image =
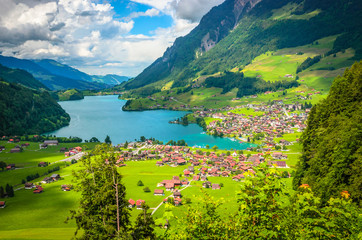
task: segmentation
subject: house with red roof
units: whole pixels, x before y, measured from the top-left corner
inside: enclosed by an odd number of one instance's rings
[[[136,202],[134,201],[136,200],[130,199],[129,199],[128,203],[129,201],[129,208],[133,208],[134,207]]]

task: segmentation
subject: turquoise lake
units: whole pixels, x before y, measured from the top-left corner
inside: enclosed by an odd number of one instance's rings
[[[147,138],[153,137],[165,143],[170,140],[179,140],[184,139],[189,146],[197,146],[204,147],[207,145],[212,146],[217,145],[219,149],[233,149],[242,150],[253,145],[246,143],[240,143],[231,139],[215,137],[205,134],[202,128],[195,124],[184,126],[176,124],[168,124],[169,121],[184,116],[187,112],[163,110],[142,111],[132,112],[122,111],[122,106],[127,102],[119,99],[117,95],[111,96],[90,96],[86,97],[82,100],[59,102],[59,103],[71,117],[70,125],[53,132],[47,133],[61,137],[77,136],[84,140],[88,140],[93,137],[97,137],[100,141],[104,141],[106,135],[109,135],[114,145],[128,141],[133,141],[143,136]]]

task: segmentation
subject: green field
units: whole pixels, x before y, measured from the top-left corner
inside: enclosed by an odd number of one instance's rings
[[[0,239],[70,239],[73,235],[76,226],[74,221],[64,222],[70,214],[69,211],[76,208],[80,194],[73,190],[69,192],[65,192],[61,190],[61,185],[66,184],[73,184],[72,171],[77,171],[78,163],[65,167],[65,163],[57,173],[63,178],[57,182],[47,184],[43,184],[44,192],[40,194],[33,194],[31,190],[22,189],[15,192],[15,197],[11,198],[1,199],[6,201],[7,207],[0,210],[0,221],[2,224],[0,231]],[[126,162],[127,166],[118,169],[123,176],[123,182],[126,188],[126,199],[132,198],[133,200],[144,199],[151,209],[156,207],[161,203],[163,199],[172,193],[165,191],[165,196],[153,196],[154,189],[164,189],[156,185],[163,180],[170,179],[174,176],[179,176],[188,165],[176,167],[166,166],[158,167],[155,165],[157,160],[151,160],[149,161],[130,161]],[[235,193],[239,188],[240,182],[233,181],[231,177],[210,177],[207,179],[213,183],[223,183],[224,187],[220,190],[203,189],[201,181],[195,182],[192,181],[190,186],[182,190],[182,198],[185,203],[186,198],[191,198],[191,203],[172,208],[174,216],[181,217],[189,205],[197,204],[200,200],[202,189],[215,198],[223,201],[223,206],[220,211],[227,213],[231,213],[236,210],[237,206]],[[7,156],[7,161],[13,162],[17,161],[25,166],[33,166],[32,168],[23,168],[29,173],[30,169],[39,169],[35,164],[41,159],[49,159],[54,162],[65,157],[58,153],[60,146],[46,149],[47,150],[36,151],[36,144],[32,144],[29,148],[22,153],[17,154],[0,153],[0,156]],[[289,147],[287,164],[291,166],[295,165],[299,155],[300,149],[299,145],[294,145]],[[7,182],[10,175],[15,174],[12,178],[15,183],[20,182],[22,176],[16,172],[20,170],[14,170],[6,172],[0,172],[0,182]],[[164,204],[154,213],[154,219],[161,218],[164,213]],[[131,222],[135,220],[140,211],[136,209],[131,209]],[[143,191],[143,187],[149,187],[152,191],[147,193]],[[143,182],[144,186],[136,186],[139,179]],[[31,182],[38,182],[45,176],[43,176]],[[162,232],[163,230],[156,228],[156,232]],[[216,152],[221,153],[226,151],[219,150]],[[171,219],[171,224],[177,220]],[[285,180],[290,183],[290,178]],[[204,149],[202,151],[214,151]],[[244,151],[244,155],[250,152]],[[283,136],[289,139],[288,135]],[[290,171],[293,169],[284,169]],[[93,145],[88,144],[91,148]],[[187,179],[191,180],[192,176]],[[68,147],[72,145],[68,143]]]

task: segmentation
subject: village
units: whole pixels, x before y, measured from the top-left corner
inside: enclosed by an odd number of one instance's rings
[[[306,127],[306,122],[310,109],[305,107],[301,104],[282,104],[277,101],[272,105],[261,104],[257,105],[253,104],[249,104],[245,107],[228,107],[224,108],[219,111],[207,110],[209,111],[197,111],[192,114],[196,118],[206,118],[210,119],[207,124],[207,133],[211,135],[223,137],[229,137],[234,138],[240,141],[257,143],[261,147],[263,151],[270,151],[272,147],[282,146],[280,147],[287,146],[291,144],[289,141],[282,139],[278,143],[274,142],[274,138],[282,138],[284,134],[297,133],[301,133]]]

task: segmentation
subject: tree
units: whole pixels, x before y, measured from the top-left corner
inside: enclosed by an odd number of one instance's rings
[[[218,149],[218,145],[217,147],[216,145],[211,148],[215,151]]]
[[[98,239],[121,238],[125,238],[129,229],[129,214],[128,202],[125,198],[125,186],[121,183],[122,177],[117,171],[116,165],[118,158],[114,153],[114,148],[106,144],[96,146],[92,152],[79,161],[80,166],[78,171],[73,173],[76,183],[76,190],[81,192],[81,199],[77,210],[71,210],[71,215],[70,219],[75,219],[77,225],[77,229],[74,235],[77,235],[79,230],[83,229],[83,234],[80,239]]]
[[[142,191],[146,192],[150,192],[151,191],[149,187],[146,187],[142,189],[144,190]]]
[[[14,190],[12,185],[11,185],[8,192],[7,191],[8,197],[14,197]]]
[[[141,136],[140,139],[141,142],[145,142],[146,140],[145,136]]]
[[[107,135],[105,139],[105,143],[108,144],[112,144],[110,137]]]
[[[5,170],[3,169],[7,167],[7,165],[4,161],[0,161],[0,167],[2,170],[3,171]]]
[[[143,182],[140,180],[139,180],[137,184],[137,186],[144,186]]]
[[[134,240],[143,239],[148,239],[153,240],[151,239],[156,239],[156,235],[154,232],[154,228],[155,222],[150,212],[148,212],[149,208],[150,207],[143,203],[142,206],[142,211],[137,217],[135,224],[135,226],[131,235]]]
[[[5,192],[3,187],[1,185],[0,188],[0,198],[4,198],[5,196]]]
[[[208,145],[205,146],[207,150],[208,149],[211,147]]]

